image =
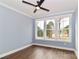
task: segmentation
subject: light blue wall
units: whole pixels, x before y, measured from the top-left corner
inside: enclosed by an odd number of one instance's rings
[[[76,21],[75,25],[75,29],[76,33],[75,31],[76,38],[75,36],[76,42],[75,40],[76,45],[75,46],[77,54],[78,52],[78,23],[79,25],[78,20],[78,8],[75,15],[76,17],[75,21]]]
[[[34,37],[33,43],[37,43],[49,45],[60,47],[70,48],[71,49],[75,49],[75,12],[70,12],[66,13],[58,14],[59,15],[69,14],[72,13],[72,17],[71,21],[72,19],[71,23],[72,31],[72,36],[71,40],[73,40],[71,42],[67,42],[66,44],[66,42],[56,41],[51,41],[39,40],[35,39],[35,35]],[[53,17],[54,15],[50,16],[48,17]],[[33,33],[35,34],[35,32]],[[55,16],[56,16],[56,15],[55,14]],[[46,17],[45,16],[45,18],[46,18]],[[35,26],[34,25],[34,27],[35,27]],[[35,28],[34,29],[35,31]]]
[[[11,10],[4,7],[0,6],[0,54],[6,53],[7,52],[21,47],[27,45],[27,44],[32,42],[32,21],[34,21],[26,16],[20,14]]]
[[[72,42],[68,43],[61,42],[57,41],[51,41],[37,40],[35,38],[35,31],[34,33],[35,29],[35,20],[32,20],[32,19],[18,13],[4,7],[0,6],[0,54],[6,53],[7,52],[21,47],[33,42],[34,43],[39,43],[49,45],[61,47],[63,47],[75,49],[75,33],[74,35],[75,31],[75,18],[76,20],[75,14],[77,13],[73,13],[72,22],[71,21],[72,29]]]

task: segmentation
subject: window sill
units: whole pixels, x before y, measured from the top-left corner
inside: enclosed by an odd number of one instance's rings
[[[64,42],[70,43],[72,41],[70,40],[64,40],[56,39],[58,40],[54,39],[37,39],[35,40],[42,41],[53,41]]]

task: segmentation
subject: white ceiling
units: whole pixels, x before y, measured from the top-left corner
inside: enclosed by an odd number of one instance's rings
[[[51,14],[62,12],[74,10],[78,9],[77,8],[77,2],[79,1],[75,0],[45,0],[43,4],[41,5],[44,7],[50,9],[50,12],[42,11],[44,10],[39,10],[34,14],[33,12],[35,8],[35,7],[22,3],[22,0],[0,0],[0,4],[2,4],[12,8],[13,9],[14,9],[24,14],[34,18],[39,18],[47,15],[53,13]],[[38,4],[35,2],[38,0],[25,0],[27,1],[34,4]]]

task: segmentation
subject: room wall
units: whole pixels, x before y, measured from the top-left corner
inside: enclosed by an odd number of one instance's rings
[[[75,18],[76,16],[75,22],[76,20],[75,25],[75,32],[76,30],[75,35],[76,35],[75,40],[76,38],[75,42],[76,54],[78,54],[78,9],[75,13]]]
[[[67,42],[55,41],[50,41],[46,40],[48,41],[44,40],[35,39],[35,36],[34,37],[33,43],[36,43],[48,45],[59,47],[71,49],[75,49],[75,12],[70,12],[66,13],[61,13],[57,15],[71,14],[70,13],[72,14],[72,17],[71,21],[72,19],[71,23],[72,31],[71,30],[72,35],[71,39],[72,41],[71,42]],[[50,16],[48,17],[53,17],[54,15]],[[35,30],[36,29],[34,27],[34,30],[35,32]],[[34,32],[34,35],[36,33]],[[34,25],[34,26],[35,27],[35,24]],[[55,16],[56,16],[56,15],[55,14]],[[45,16],[45,18],[46,18],[46,17]]]
[[[27,16],[22,15],[16,12],[2,6],[0,6],[0,54],[3,54],[9,51],[11,51],[15,49],[17,49],[26,45],[32,42],[32,19],[27,17]]]

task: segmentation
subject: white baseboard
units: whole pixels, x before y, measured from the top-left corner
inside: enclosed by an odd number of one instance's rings
[[[75,49],[62,47],[55,46],[43,44],[36,43],[32,43],[32,45],[35,45],[48,47],[54,48],[67,50],[71,51],[75,51]]]
[[[14,50],[8,52],[0,55],[0,58],[7,56],[14,53],[24,49],[29,47],[33,45],[32,44],[28,44],[28,45],[22,47]]]
[[[50,45],[43,44],[35,43],[31,43],[27,45],[22,47],[8,52],[0,55],[0,58],[4,57],[17,52],[24,49],[29,47],[33,45],[43,46],[48,47],[54,48],[67,50],[74,51],[74,52],[76,55],[77,57],[77,52],[73,49],[63,47],[59,47]]]
[[[74,52],[77,58],[78,59],[78,53],[75,49]]]
[[[72,51],[74,52],[77,58],[78,59],[78,51],[75,50],[75,49],[62,47],[55,46],[43,44],[36,43],[32,43],[32,45],[42,46],[54,48],[67,50]]]

